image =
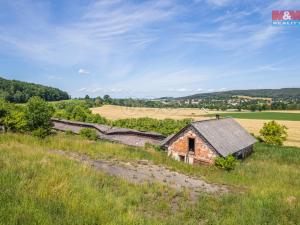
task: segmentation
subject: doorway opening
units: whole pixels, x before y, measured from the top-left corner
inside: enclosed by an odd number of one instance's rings
[[[191,152],[195,152],[195,139],[193,138],[189,138],[188,143],[188,151]]]
[[[185,160],[185,156],[179,155],[179,160],[184,162]]]

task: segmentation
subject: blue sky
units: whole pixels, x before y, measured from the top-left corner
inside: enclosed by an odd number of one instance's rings
[[[0,76],[7,78],[39,83],[60,88],[67,91],[74,97],[87,95],[100,96],[107,94],[116,97],[140,97],[147,98],[167,96],[181,96],[203,92],[237,89],[295,87],[300,87],[300,27],[275,27],[271,25],[271,10],[291,9],[300,11],[300,1],[282,0],[273,1],[249,0],[160,0],[156,1],[88,0],[13,0],[0,0]]]

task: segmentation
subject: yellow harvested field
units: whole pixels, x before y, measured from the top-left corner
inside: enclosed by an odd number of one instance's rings
[[[103,116],[109,119],[114,120],[119,119],[134,118],[147,117],[159,119],[164,119],[168,118],[177,119],[191,118],[195,120],[204,120],[209,118],[204,116],[205,114],[216,113],[219,111],[207,111],[198,109],[184,108],[177,109],[163,108],[149,108],[129,107],[106,105],[101,107],[91,109],[94,114],[98,113]],[[288,138],[284,145],[295,146],[300,147],[300,121],[276,121],[288,127]],[[241,125],[251,133],[253,133],[257,135],[262,126],[264,122],[267,122],[267,120],[241,119],[236,119]],[[297,112],[295,111],[279,111],[282,112]]]
[[[285,145],[290,146],[295,146],[300,147],[300,121],[278,121],[280,120],[276,121],[281,124],[286,126],[288,129],[288,137],[286,143],[285,141]],[[260,134],[259,133],[259,131],[263,125],[264,122],[267,122],[267,120],[263,120],[243,119],[236,119],[241,125],[251,133],[253,133],[256,135]]]
[[[267,112],[278,112],[283,113],[281,112],[286,113],[300,113],[300,110],[273,110],[271,111],[264,111]]]
[[[212,113],[216,113],[218,111],[207,111],[198,109],[184,108],[177,108],[179,109],[171,108],[154,108],[132,107],[128,107],[109,105],[104,105],[104,106],[91,109],[94,114],[98,113],[103,116],[109,119],[116,120],[114,119],[137,118],[144,117],[148,117],[160,119],[164,119],[168,118],[177,119],[191,118],[196,119],[205,119],[203,115]]]

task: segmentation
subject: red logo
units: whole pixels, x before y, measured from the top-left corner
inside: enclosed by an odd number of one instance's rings
[[[287,21],[292,20],[300,20],[300,10],[273,10],[272,13],[272,18],[273,22],[275,20],[283,20]]]

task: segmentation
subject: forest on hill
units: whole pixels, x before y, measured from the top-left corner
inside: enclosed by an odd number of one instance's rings
[[[240,90],[236,90],[217,92],[207,93],[203,93],[177,98],[178,99],[209,99],[207,98],[214,99],[226,99],[231,98],[235,96],[240,96],[259,97],[264,98],[281,99],[285,100],[290,99],[300,99],[300,88],[282,88],[280,89],[258,89]]]
[[[23,103],[27,102],[30,97],[34,96],[38,96],[42,98],[47,101],[56,101],[70,99],[70,97],[68,93],[57,88],[50,87],[38,84],[30,83],[21,81],[13,80],[8,80],[0,77],[0,98],[4,99],[7,101],[17,103]]]

